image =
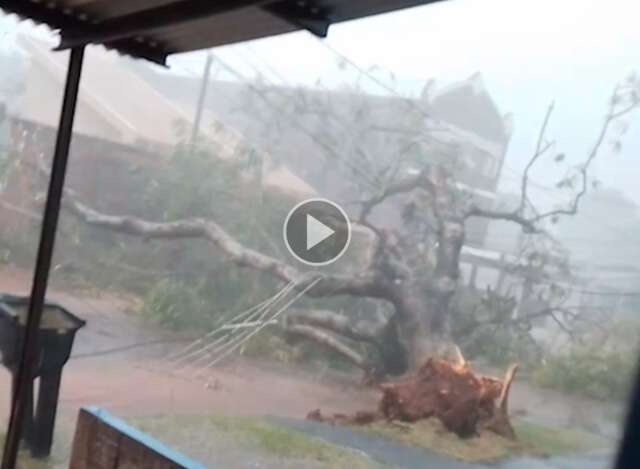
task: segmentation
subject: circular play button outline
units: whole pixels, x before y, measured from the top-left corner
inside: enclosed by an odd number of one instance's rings
[[[285,245],[290,254],[299,261],[307,265],[314,266],[325,266],[337,261],[347,250],[350,244],[351,238],[351,224],[348,216],[344,210],[337,203],[325,198],[310,198],[302,201],[295,205],[288,213],[283,224],[283,237]],[[330,259],[323,261],[311,261],[300,256],[291,245],[288,238],[287,233],[289,223],[292,217],[299,209],[305,205],[318,202],[327,204],[336,209],[341,215],[346,226],[346,240],[341,250]],[[309,227],[309,217],[312,224],[318,223],[327,229],[335,230],[327,226],[312,215],[306,214],[307,228]],[[312,247],[306,247],[309,249],[318,244],[331,235],[324,235],[322,239],[314,243]]]

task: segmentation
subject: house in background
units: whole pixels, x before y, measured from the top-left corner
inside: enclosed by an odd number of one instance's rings
[[[513,118],[511,114],[502,115],[485,87],[480,73],[476,73],[465,80],[450,84],[437,90],[433,80],[424,88],[421,99],[424,108],[429,117],[425,122],[428,132],[434,137],[431,152],[442,152],[447,157],[446,150],[441,148],[442,143],[453,143],[458,146],[461,160],[460,170],[457,174],[458,181],[474,189],[495,194],[501,175],[504,162],[513,130]]]
[[[452,147],[457,148],[456,162],[452,161],[459,185],[473,193],[483,206],[492,206],[512,130],[511,117],[501,115],[482,82],[480,75],[476,74],[468,79],[436,90],[427,85],[421,99],[365,94],[356,89],[313,89],[290,86],[214,80],[210,82],[205,108],[225,124],[239,130],[251,143],[261,147],[313,186],[324,196],[346,205],[360,199],[363,192],[381,190],[379,176],[400,161],[399,170],[406,171],[439,158],[453,160]],[[200,82],[198,78],[159,72],[145,64],[135,63],[134,67],[139,74],[167,98],[187,109],[196,102]],[[469,221],[467,241],[470,246],[482,247],[487,230],[488,220],[473,219]],[[382,207],[370,217],[380,226],[394,227],[400,224],[400,210],[396,207]]]

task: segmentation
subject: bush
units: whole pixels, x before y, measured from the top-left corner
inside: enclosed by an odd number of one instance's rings
[[[638,356],[636,350],[630,346],[627,350],[605,349],[600,346],[579,346],[573,348],[567,353],[549,357],[532,375],[533,381],[539,385],[600,400],[624,400],[629,392],[633,378]]]
[[[242,350],[243,355],[257,358],[270,360],[285,364],[294,364],[304,361],[304,351],[298,344],[294,344],[289,341],[277,330],[268,327],[254,336],[243,345]]]
[[[542,355],[541,349],[534,339],[528,332],[505,326],[480,328],[462,345],[462,353],[469,359],[480,359],[490,365],[502,368],[513,363],[517,363],[525,367],[536,366],[539,362]]]
[[[161,280],[144,296],[143,311],[144,315],[161,325],[176,330],[205,328],[212,322],[211,315],[204,314],[206,303],[198,288],[169,280]]]
[[[460,346],[465,357],[472,360],[481,360],[492,366],[502,367],[515,362],[525,366],[537,365],[542,355],[542,350],[530,333],[530,328],[526,325],[516,324],[511,320],[515,304],[512,298],[505,297],[491,291],[478,291],[464,286],[460,286],[452,304],[452,333],[455,340]]]

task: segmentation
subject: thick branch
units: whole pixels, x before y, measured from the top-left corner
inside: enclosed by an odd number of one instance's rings
[[[387,326],[386,322],[370,320],[355,320],[345,315],[326,310],[292,310],[287,316],[288,323],[293,325],[300,324],[323,328],[351,339],[359,341],[376,342],[381,339]]]
[[[511,212],[483,209],[473,204],[467,211],[464,218],[479,217],[495,220],[500,220],[512,222],[518,224],[528,233],[535,233],[540,231],[536,226],[534,221],[526,218],[517,212]]]
[[[419,188],[422,188],[430,192],[433,192],[433,185],[428,176],[429,168],[425,168],[417,174],[396,181],[385,188],[375,196],[367,200],[361,201],[362,209],[360,217],[360,221],[365,221],[374,208],[388,198],[395,195],[403,193],[407,193]]]
[[[297,290],[302,290],[318,277],[304,275],[291,265],[244,246],[213,221],[196,218],[161,223],[147,221],[136,217],[107,215],[98,212],[77,201],[71,191],[66,191],[63,206],[87,224],[122,233],[153,239],[203,238],[223,251],[230,261],[241,267],[245,267],[266,273],[286,282],[295,282]],[[379,282],[375,272],[367,271],[352,276],[340,275],[322,275],[322,280],[306,293],[311,296],[328,296],[345,294],[349,295],[385,298],[386,290]]]
[[[350,346],[330,333],[309,325],[295,324],[291,324],[287,326],[287,331],[313,341],[339,354],[348,360],[352,364],[368,373],[370,371],[370,364],[365,357]]]

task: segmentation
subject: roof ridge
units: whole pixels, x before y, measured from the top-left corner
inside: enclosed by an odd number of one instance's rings
[[[80,87],[81,93],[84,92],[85,98],[89,98],[88,103],[93,109],[105,118],[105,114],[110,115],[112,119],[116,119],[121,125],[127,128],[134,133],[138,133],[134,125],[103,101],[104,100],[96,95],[89,83],[85,80],[81,80]],[[18,42],[27,47],[30,53],[34,54],[44,60],[43,63],[51,70],[55,72],[55,76],[62,82],[65,80],[64,75],[65,69],[48,54],[43,49],[46,43],[28,34],[18,34]]]

